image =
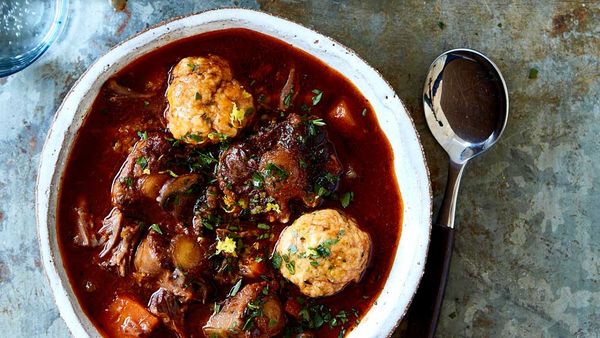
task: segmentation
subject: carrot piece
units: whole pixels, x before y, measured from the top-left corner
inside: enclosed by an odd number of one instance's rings
[[[300,319],[301,304],[294,298],[288,298],[284,306],[284,311],[296,319]]]
[[[158,326],[160,322],[158,318],[153,315],[141,304],[129,296],[125,295],[118,295],[107,309],[107,325],[113,336],[124,337],[139,337],[148,335]]]

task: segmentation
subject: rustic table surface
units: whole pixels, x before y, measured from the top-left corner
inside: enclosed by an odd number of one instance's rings
[[[495,148],[470,164],[464,178],[457,215],[457,241],[438,336],[443,337],[569,337],[588,337],[600,335],[600,51],[600,1],[492,0],[465,1],[459,0],[391,1],[381,0],[289,1],[169,1],[129,0],[126,11],[114,12],[108,0],[72,1],[67,30],[42,58],[25,70],[0,81],[0,285],[0,331],[4,337],[66,337],[70,335],[55,306],[40,261],[33,208],[39,154],[55,111],[70,87],[92,62],[122,40],[165,19],[221,7],[241,7],[259,9],[289,18],[332,37],[352,48],[386,77],[409,108],[426,151],[437,208],[446,180],[446,158],[426,127],[420,101],[422,85],[430,62],[444,50],[464,46],[482,51],[494,60],[504,73],[510,93],[511,108],[507,131]],[[537,69],[537,77],[530,76],[530,69]],[[401,336],[402,326],[395,335]]]

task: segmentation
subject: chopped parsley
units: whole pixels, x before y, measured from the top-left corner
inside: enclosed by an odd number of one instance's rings
[[[183,137],[189,139],[195,142],[203,142],[203,137],[200,136],[196,134],[190,133],[189,132]]]
[[[201,100],[202,98],[201,94],[198,92],[196,92],[195,95],[195,99],[197,100]]]
[[[149,228],[151,230],[157,233],[162,235],[163,233],[159,225],[155,223],[156,224],[152,224]]]
[[[272,266],[276,269],[280,269],[282,262],[282,256],[276,252],[275,252],[272,257],[271,260]]]
[[[242,281],[242,279],[239,279],[234,285],[232,288],[229,292],[227,296],[228,297],[234,297],[239,291],[241,287]]]
[[[351,202],[354,198],[354,193],[352,192],[346,192],[341,196],[340,201],[343,208],[347,208]]]
[[[310,123],[311,123],[316,126],[325,126],[326,124],[323,119],[319,118],[311,120],[310,119]]]
[[[141,156],[136,159],[136,163],[141,169],[145,169],[148,165],[148,160],[143,156]]]
[[[255,318],[263,316],[263,308],[264,300],[262,296],[252,301],[248,302],[244,311],[244,315],[246,319],[242,329],[244,331],[251,329],[253,326]],[[268,289],[267,287],[263,289],[262,294],[263,296],[268,295]],[[274,322],[276,323],[272,325],[274,325],[278,322]]]
[[[148,136],[147,131],[137,131],[137,134],[141,140],[147,140],[148,138]]]
[[[270,226],[264,223],[258,223],[257,225],[258,229],[267,230],[271,229],[270,228]]]
[[[447,25],[443,22],[441,21],[440,20],[437,24],[440,29],[443,30],[446,26]]]
[[[289,108],[290,104],[291,106],[291,102],[294,92],[294,87],[292,86],[289,91],[284,98],[283,103],[285,107],[285,108]]]
[[[187,158],[187,164],[189,167],[190,171],[199,172],[209,168],[212,164],[219,162],[218,161],[213,154],[209,152],[205,152],[198,150],[194,150]]]
[[[339,177],[330,173],[326,173],[326,174],[322,176],[317,178],[314,187],[314,191],[318,196],[323,197],[329,196],[334,191],[337,186],[339,179]]]
[[[264,178],[263,177],[260,173],[256,172],[252,175],[252,185],[256,188],[262,188],[264,182]]]
[[[269,239],[271,236],[271,234],[269,233],[263,233],[256,237],[257,240]]]
[[[319,244],[315,249],[316,252],[319,257],[324,257],[322,258],[329,257],[331,254],[330,247],[335,244],[339,242],[338,238],[334,239],[328,239]]]
[[[213,314],[218,314],[220,312],[221,308],[221,304],[220,304],[216,302],[215,301],[213,308]]]
[[[529,71],[528,79],[536,79],[538,78],[539,70],[535,68],[531,68]]]
[[[319,118],[316,119],[308,120],[308,132],[309,136],[315,136],[317,133],[316,128],[319,127],[325,126],[326,124],[323,119]]]
[[[221,217],[217,215],[212,215],[212,214],[207,217],[201,219],[201,224],[206,228],[210,230],[214,230],[214,228],[219,226],[221,222]],[[231,226],[230,228],[232,230],[233,230]]]
[[[191,71],[192,72],[196,72],[197,66],[198,65],[191,63],[189,63],[187,64]]]
[[[295,262],[293,260],[289,260],[285,265],[288,271],[291,275],[294,275],[295,273]]]
[[[280,180],[286,179],[288,176],[288,174],[284,169],[277,165],[273,163],[268,163],[265,167],[265,174],[268,176],[275,176],[275,175],[279,176]]]
[[[133,178],[131,177],[126,177],[121,181],[128,187],[132,187],[133,185]]]
[[[312,93],[316,95],[312,97],[312,105],[315,106],[321,101],[323,93],[321,90],[317,89],[313,89],[312,92]]]
[[[207,135],[209,139],[214,140],[218,139],[219,141],[223,141],[227,139],[228,137],[228,136],[222,133],[216,132],[212,132]]]
[[[300,107],[300,110],[303,112],[309,112],[311,111],[311,107],[309,107],[306,103],[302,103]]]
[[[344,337],[346,329],[342,326],[349,322],[347,311],[342,310],[335,314],[332,311],[327,305],[306,302],[299,312],[302,328],[307,329],[319,329],[327,324],[331,330],[336,327],[341,327],[340,333],[340,337]],[[300,300],[305,300],[298,297],[298,303],[303,304]]]

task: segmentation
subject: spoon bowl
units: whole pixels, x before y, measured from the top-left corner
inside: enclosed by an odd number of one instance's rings
[[[495,64],[481,53],[468,49],[456,49],[446,52],[435,59],[430,68],[426,81],[423,96],[423,101],[426,120],[433,135],[448,154],[451,160],[456,163],[463,163],[489,149],[498,140],[506,126],[508,115],[508,93],[505,82],[499,70]]]

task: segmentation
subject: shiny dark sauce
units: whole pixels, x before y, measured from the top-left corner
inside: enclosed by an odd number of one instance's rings
[[[375,117],[370,104],[346,78],[313,57],[281,41],[241,28],[200,35],[170,44],[137,59],[104,84],[78,134],[70,154],[61,186],[58,213],[58,233],[64,264],[79,303],[103,335],[113,337],[339,337],[350,331],[367,311],[381,291],[390,270],[400,234],[402,202],[394,174],[392,150]],[[330,295],[310,298],[303,289],[281,276],[283,270],[297,277],[304,259],[317,271],[328,264],[332,272],[338,268],[331,261],[351,230],[368,234],[370,256],[361,275]],[[347,223],[355,222],[355,229],[342,222],[342,229],[313,249],[301,252],[291,245],[283,255],[273,252],[281,231],[303,215],[329,209]],[[177,100],[183,97],[182,110],[205,109],[204,122],[226,107],[232,113],[223,130],[204,134],[188,131],[174,138],[176,128],[185,129],[198,122],[173,123]],[[229,74],[212,71],[229,67],[232,79],[216,91],[203,92],[203,86]],[[200,88],[191,96],[167,89],[176,84],[179,76],[183,90],[194,84]],[[211,69],[202,64],[212,57]],[[202,57],[183,62],[185,57]],[[479,137],[478,130],[469,135]]]

